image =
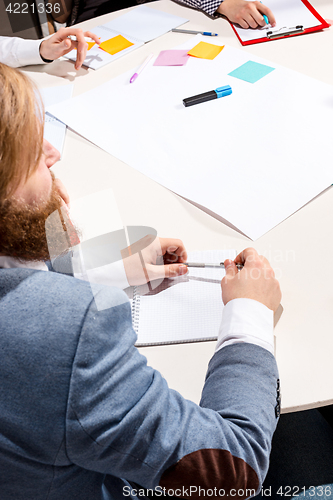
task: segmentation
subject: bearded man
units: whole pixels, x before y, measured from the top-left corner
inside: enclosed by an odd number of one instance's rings
[[[278,374],[273,351],[273,313],[278,307],[281,296],[279,285],[267,260],[248,248],[233,261],[226,261],[226,278],[221,282],[225,306],[215,354],[210,363],[199,407],[168,387],[161,375],[146,364],[146,360],[135,347],[136,335],[132,326],[130,305],[124,292],[116,287],[100,287],[96,294],[112,306],[98,311],[89,283],[70,276],[49,271],[45,263],[49,258],[44,222],[63,205],[58,184],[52,177],[49,168],[53,161],[43,147],[43,114],[38,105],[31,82],[19,71],[0,64],[0,437],[0,500],[74,500],[100,500],[142,496],[150,488],[159,497],[163,490],[172,495],[199,498],[204,494],[219,497],[227,495],[245,499],[259,491],[268,468],[271,440],[278,418]],[[180,240],[162,240],[160,253],[165,256],[170,248],[179,262],[162,266],[153,261],[145,263],[146,268],[164,270],[165,274],[183,273],[186,252]],[[243,271],[238,272],[236,263],[244,263]]]

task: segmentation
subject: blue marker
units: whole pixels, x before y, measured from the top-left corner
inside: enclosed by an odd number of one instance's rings
[[[262,13],[265,23],[268,24],[269,24],[269,21],[267,16],[263,14]],[[262,3],[261,1],[260,3]]]
[[[214,90],[201,94],[187,98],[183,99],[183,103],[185,107],[186,107],[211,100],[223,97],[231,94],[232,92],[230,85],[225,85],[227,86],[220,87]]]

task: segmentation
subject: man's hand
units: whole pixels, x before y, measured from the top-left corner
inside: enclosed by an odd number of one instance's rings
[[[252,248],[247,248],[237,256],[234,261],[228,260],[225,261],[226,276],[222,279],[222,296],[224,304],[236,298],[248,298],[260,302],[275,312],[280,304],[281,298],[281,293],[279,284],[275,277],[274,272],[266,258],[260,255]],[[236,266],[237,262],[244,264],[244,268],[239,272]]]
[[[81,29],[69,27],[70,28],[62,28],[56,33],[42,42],[40,46],[40,54],[44,59],[51,60],[55,60],[76,48],[77,50],[77,57],[75,65],[76,70],[80,69],[87,53],[88,45],[84,37],[89,37],[94,40],[97,44],[101,44],[99,38],[94,34],[89,31],[83,32]],[[76,36],[77,41],[73,41],[67,37],[70,35]]]
[[[144,284],[157,279],[175,277],[186,274],[189,268],[181,263],[186,262],[187,254],[184,246],[181,240],[164,238],[159,238],[149,235],[122,251],[124,266],[128,281],[131,286]]]
[[[237,0],[224,0],[216,11],[228,18],[232,23],[236,23],[243,28],[256,28],[259,26],[265,26],[265,21],[262,15],[266,15],[271,26],[273,27],[277,24],[275,18],[271,10],[259,1]]]

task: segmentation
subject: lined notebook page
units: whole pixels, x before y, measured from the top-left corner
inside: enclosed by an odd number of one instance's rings
[[[217,338],[222,315],[223,306],[220,283],[225,273],[224,269],[189,268],[189,274],[172,280],[166,279],[155,289],[150,294],[140,295],[140,287],[135,287],[132,303],[132,313],[134,327],[138,335],[137,346],[213,340]],[[204,251],[188,252],[188,262],[218,263],[228,258],[234,259],[237,254],[235,250],[227,250],[221,251],[216,250],[212,251]]]

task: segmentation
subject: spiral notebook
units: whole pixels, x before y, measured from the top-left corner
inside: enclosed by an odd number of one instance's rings
[[[139,6],[103,25],[100,25],[90,30],[99,37],[101,42],[104,42],[120,35],[129,43],[125,48],[113,54],[108,53],[99,48],[96,44],[88,51],[85,59],[83,65],[96,70],[105,65],[152,40],[189,21],[188,19],[173,15],[144,5]],[[65,57],[74,61],[76,60],[77,54],[76,50],[71,50]]]
[[[149,292],[147,285],[132,288],[132,297],[131,301],[133,325],[138,337],[136,346],[145,346],[178,343],[216,340],[221,322],[223,306],[221,288],[221,281],[225,273],[223,268],[212,269],[200,268],[189,268],[188,274],[174,279],[165,279],[157,284],[153,283]],[[235,250],[213,250],[209,251],[197,251],[188,253],[188,262],[219,263],[228,258],[234,259],[237,254]]]

